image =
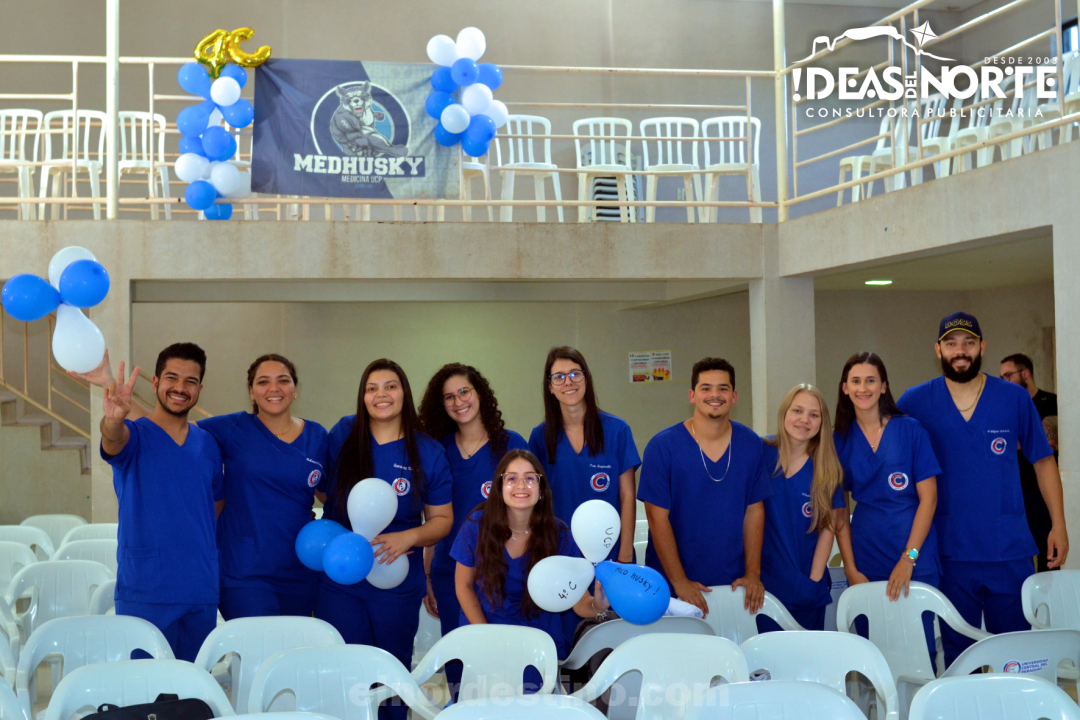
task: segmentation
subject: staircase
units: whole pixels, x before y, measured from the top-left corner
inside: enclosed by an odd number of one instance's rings
[[[5,426],[38,427],[40,432],[40,448],[44,451],[74,451],[79,453],[81,475],[90,475],[91,452],[89,439],[72,431],[54,416],[48,414],[23,398],[21,394],[0,384],[0,425]]]

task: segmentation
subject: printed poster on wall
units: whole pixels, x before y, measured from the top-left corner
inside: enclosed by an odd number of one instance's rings
[[[652,382],[665,382],[671,380],[672,354],[670,350],[663,351],[629,352],[630,383]]]
[[[651,373],[652,381],[657,382],[671,381],[672,359],[671,351],[667,350],[664,351],[653,351],[651,354]]]
[[[388,198],[459,198],[460,149],[440,146],[434,139],[435,120],[426,114],[425,101],[430,91],[431,65],[423,64],[281,59],[271,59],[255,70],[255,114],[252,156],[252,190],[259,193],[327,197]]]

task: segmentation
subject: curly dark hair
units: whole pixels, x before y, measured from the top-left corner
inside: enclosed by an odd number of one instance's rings
[[[420,427],[431,437],[440,441],[458,430],[457,422],[449,415],[443,402],[443,388],[446,381],[455,376],[464,376],[479,397],[479,410],[481,422],[487,434],[492,466],[496,466],[506,450],[509,438],[495,395],[488,381],[475,367],[458,363],[449,363],[440,368],[430,380],[420,404],[419,413]]]

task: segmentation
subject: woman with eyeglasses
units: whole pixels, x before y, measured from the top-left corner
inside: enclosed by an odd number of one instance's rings
[[[633,540],[636,520],[635,473],[641,462],[629,425],[624,421],[599,409],[590,371],[583,355],[576,349],[564,346],[551,349],[546,359],[543,384],[545,420],[530,433],[529,448],[540,460],[555,492],[554,514],[569,526],[575,510],[587,500],[600,499],[609,503],[621,514],[621,533],[608,558],[623,563],[634,562]]]
[[[494,472],[493,490],[486,501],[474,509],[462,526],[450,553],[456,562],[456,590],[461,609],[461,624],[504,624],[541,628],[554,639],[560,659],[568,654],[571,639],[564,631],[564,622],[560,614],[541,611],[529,595],[527,584],[529,572],[542,559],[556,555],[581,557],[567,525],[554,515],[552,492],[540,462],[530,451],[514,449],[505,454]],[[598,583],[595,598],[587,590],[568,615],[589,619],[606,611],[609,605]],[[530,667],[526,672],[526,687],[535,691],[541,684],[537,671]]]

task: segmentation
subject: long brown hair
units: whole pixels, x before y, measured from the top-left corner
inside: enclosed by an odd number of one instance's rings
[[[879,356],[874,353],[864,351],[851,356],[844,365],[838,387],[838,396],[834,429],[843,436],[847,435],[852,424],[856,419],[854,406],[852,401],[844,391],[843,387],[853,366],[857,364],[869,364],[875,367],[885,388],[879,397],[878,406],[879,415],[882,421],[893,416],[900,416],[905,415],[897,406],[892,394],[885,365]]]
[[[784,426],[786,415],[797,396],[803,393],[809,394],[817,400],[821,414],[821,423],[818,433],[808,442],[808,453],[814,469],[811,487],[812,523],[808,533],[832,529],[832,504],[834,495],[843,478],[843,471],[833,442],[830,426],[828,406],[822,392],[812,385],[803,383],[795,386],[783,398],[778,413],[778,431],[776,437],[766,441],[778,448],[778,460],[773,476],[782,472],[786,474],[790,461],[791,448],[787,433]]]
[[[359,385],[356,416],[349,434],[334,464],[334,495],[332,499],[333,510],[343,524],[351,529],[346,509],[349,492],[361,479],[372,477],[374,473],[374,465],[370,419],[364,399],[366,386],[372,373],[381,370],[391,371],[396,374],[401,384],[404,396],[401,417],[401,425],[410,466],[412,470],[414,495],[414,507],[419,508],[421,499],[426,489],[425,478],[420,456],[417,437],[420,429],[409,382],[402,368],[396,362],[384,358],[373,361],[365,368]]]
[[[520,611],[527,617],[535,617],[541,612],[531,598],[527,586],[528,574],[537,563],[545,558],[558,554],[562,523],[555,517],[550,487],[539,459],[528,450],[516,449],[508,452],[503,456],[494,473],[491,492],[486,500],[474,509],[483,511],[479,521],[468,518],[466,522],[480,522],[475,557],[476,580],[494,607],[502,607],[505,601],[505,584],[508,565],[505,556],[505,544],[513,537],[509,524],[507,507],[504,502],[502,476],[509,464],[519,458],[528,461],[540,477],[538,502],[532,510],[527,541],[528,563],[524,573],[524,588]]]
[[[419,422],[424,431],[433,438],[440,441],[458,431],[458,425],[450,416],[443,402],[443,388],[447,380],[456,376],[465,377],[477,394],[481,422],[487,434],[492,464],[495,465],[505,452],[509,438],[505,428],[505,424],[494,393],[488,381],[475,367],[458,363],[450,363],[439,369],[429,382],[419,408]]]
[[[291,377],[295,387],[298,386],[298,375],[294,364],[289,360],[281,355],[273,353],[268,353],[257,358],[249,367],[247,373],[247,386],[251,391],[259,367],[265,362],[278,362],[284,366]],[[258,404],[253,401],[253,413],[258,414],[259,409]]]
[[[589,449],[589,454],[593,456],[604,453],[604,435],[594,388],[593,378],[583,355],[577,349],[566,346],[551,348],[546,360],[542,386],[545,414],[545,441],[548,462],[554,464],[560,431],[564,430],[561,407],[555,395],[551,393],[551,369],[556,359],[564,359],[576,363],[584,373],[586,385],[584,399],[586,406],[583,431],[585,444]]]

